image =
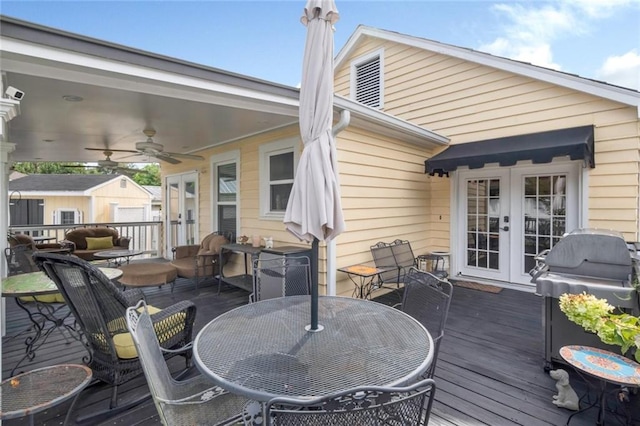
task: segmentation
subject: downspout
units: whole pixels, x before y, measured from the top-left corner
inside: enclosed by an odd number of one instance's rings
[[[336,295],[336,269],[337,271],[336,262],[336,242],[334,238],[326,244],[327,250],[327,295],[334,296]],[[350,111],[342,110],[340,113],[340,119],[336,125],[332,129],[332,134],[334,138],[350,124]]]

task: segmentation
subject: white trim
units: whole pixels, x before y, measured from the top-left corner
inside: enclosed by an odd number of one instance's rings
[[[183,99],[187,96],[184,91],[189,91],[189,100],[294,116],[298,115],[298,99],[276,95],[235,85],[223,84],[201,78],[192,77],[147,67],[140,66],[23,41],[7,37],[0,37],[3,53],[3,70],[6,71],[81,83]]]
[[[373,37],[422,49],[514,73],[611,100],[637,108],[638,117],[640,117],[640,92],[634,90],[613,85],[514,60],[496,56],[490,54],[433,41],[422,38],[411,36],[365,26],[359,26],[346,43],[336,57],[334,64],[334,69],[341,67],[362,37]]]
[[[356,68],[368,62],[370,62],[377,58],[379,63],[378,87],[379,89],[379,105],[376,109],[382,110],[384,106],[384,50],[385,49],[381,48],[353,59],[350,63],[350,99],[355,101],[357,93],[356,92],[357,83],[356,78]]]
[[[281,212],[272,212],[270,209],[270,183],[268,157],[274,153],[282,154],[288,152],[293,152],[293,177],[295,177],[297,169],[300,153],[298,148],[301,143],[300,136],[291,137],[260,145],[259,150],[259,218],[265,220],[284,220],[285,210]]]
[[[81,211],[79,209],[71,208],[59,208],[54,211],[54,224],[59,225],[72,225],[70,224],[61,224],[61,217],[62,213],[66,213],[71,212],[74,216],[74,222],[71,224],[78,224],[83,223]]]
[[[240,169],[241,154],[240,150],[236,149],[212,156],[210,159],[211,181],[210,180],[211,196],[210,208],[211,218],[210,229],[215,231],[219,230],[219,225],[217,211],[217,207],[218,203],[217,198],[217,186],[218,182],[217,177],[217,167],[220,165],[235,163],[236,167],[236,177],[237,181],[236,190],[236,199],[234,203],[220,203],[226,205],[234,204],[236,207],[236,224],[235,235],[239,237],[241,216],[240,215],[240,203],[241,197],[240,190],[241,184]]]

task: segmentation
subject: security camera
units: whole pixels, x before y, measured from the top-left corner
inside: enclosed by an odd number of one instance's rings
[[[26,93],[12,86],[8,86],[5,92],[6,95],[11,98],[18,101],[22,100],[25,94]]]

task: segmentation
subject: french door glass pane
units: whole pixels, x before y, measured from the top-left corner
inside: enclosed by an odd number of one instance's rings
[[[536,265],[535,256],[544,250],[552,248],[559,240],[566,231],[566,185],[567,177],[564,173],[556,175],[547,175],[529,176],[524,178],[524,204],[523,213],[524,235],[524,245],[523,249],[524,257],[524,273],[528,273]]]
[[[466,201],[467,213],[467,257],[466,262],[467,266],[496,270],[499,269],[499,255],[500,243],[499,239],[500,197],[500,179],[480,179],[467,181],[467,197]]]

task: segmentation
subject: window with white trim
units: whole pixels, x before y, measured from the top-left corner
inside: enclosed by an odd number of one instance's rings
[[[239,165],[240,153],[237,149],[223,154],[215,156],[211,169],[214,171],[213,176],[214,181],[212,187],[214,192],[212,197],[214,205],[214,220],[213,229],[224,232],[230,232],[234,238],[238,235],[239,201]]]
[[[362,57],[355,59],[351,64],[351,98],[358,102],[373,108],[382,109],[383,105],[383,91],[384,87],[383,82],[383,50],[378,50]]]
[[[62,224],[60,225],[75,224],[82,223],[81,212],[77,209],[58,209],[54,211],[54,224]]]
[[[262,145],[259,150],[260,158],[260,212],[262,218],[270,218],[283,219],[293,184],[298,158],[298,147],[300,143],[299,138],[291,138]]]

